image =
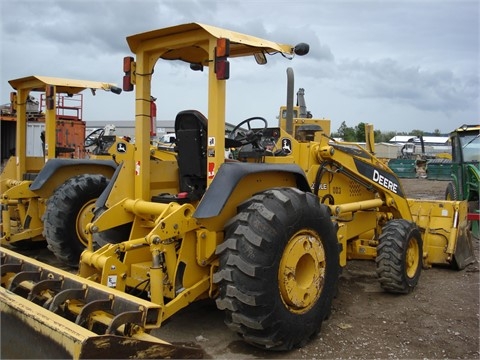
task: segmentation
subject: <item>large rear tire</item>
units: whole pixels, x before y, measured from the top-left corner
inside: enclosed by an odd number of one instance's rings
[[[420,232],[415,224],[409,221],[401,219],[392,219],[383,227],[383,231],[379,238],[379,244],[377,248],[377,258],[376,256],[377,273],[381,287],[387,292],[398,293],[409,293],[417,285],[421,272],[423,261],[423,244]]]
[[[225,311],[227,325],[249,343],[261,348],[275,350],[289,350],[303,345],[320,330],[322,322],[329,314],[339,275],[339,250],[335,229],[329,215],[328,208],[320,203],[318,198],[310,193],[305,193],[293,188],[279,188],[261,192],[239,206],[237,215],[226,225],[225,241],[217,247],[220,262],[218,271],[214,276],[214,281],[219,285],[219,295],[216,302],[218,308]]]
[[[85,227],[93,218],[93,210],[97,199],[106,187],[108,183],[107,178],[101,175],[82,174],[69,179],[55,190],[54,195],[48,199],[44,217],[44,234],[48,244],[48,248],[52,251],[59,260],[70,266],[78,266],[80,255],[87,245],[87,238],[84,231]]]

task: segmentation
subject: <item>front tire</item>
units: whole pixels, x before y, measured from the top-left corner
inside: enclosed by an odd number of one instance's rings
[[[321,323],[329,314],[339,275],[339,251],[335,229],[329,215],[328,208],[320,203],[318,198],[310,193],[305,193],[293,188],[279,188],[265,191],[256,195],[239,206],[238,213],[226,226],[225,241],[217,247],[220,262],[218,271],[214,276],[214,281],[219,285],[219,295],[216,301],[218,308],[225,311],[227,326],[241,335],[246,342],[261,348],[273,350],[289,350],[303,345],[320,330]]]
[[[93,218],[93,211],[96,200],[107,186],[108,180],[103,175],[95,175],[83,174],[69,179],[55,190],[54,195],[48,199],[44,217],[44,234],[48,244],[48,248],[52,251],[59,260],[70,266],[78,266],[80,255],[87,246],[87,239],[84,231],[85,227]]]
[[[423,244],[420,232],[415,224],[409,221],[401,219],[392,219],[383,227],[383,231],[379,238],[379,244],[377,248],[377,258],[376,256],[377,273],[381,287],[387,292],[398,293],[409,293],[417,285],[421,272],[423,261]]]

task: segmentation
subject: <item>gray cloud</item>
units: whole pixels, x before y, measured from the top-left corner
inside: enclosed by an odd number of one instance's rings
[[[144,1],[132,2],[123,0],[115,1],[68,1],[56,0],[34,1],[7,1],[2,2],[2,12],[9,16],[2,16],[1,29],[4,39],[32,39],[36,41],[45,41],[51,44],[56,44],[64,51],[71,51],[80,47],[91,55],[95,53],[123,53],[128,50],[125,40],[126,36],[135,33],[150,30],[154,27],[161,27],[166,25],[160,21],[158,1]]]
[[[450,113],[470,107],[479,102],[479,76],[461,77],[448,70],[436,71],[424,70],[418,66],[412,67],[403,66],[399,63],[391,59],[384,59],[376,62],[346,61],[339,65],[339,72],[342,77],[349,80],[351,87],[343,90],[350,94],[359,97],[387,99],[417,108],[421,110]]]
[[[409,1],[339,1],[323,0],[313,1],[259,0],[225,1],[213,0],[117,0],[113,1],[87,0],[1,0],[0,5],[0,79],[0,103],[7,102],[10,88],[6,80],[33,74],[117,82],[121,83],[121,59],[130,53],[124,37],[128,35],[185,22],[201,22],[285,43],[306,42],[310,44],[310,54],[287,61],[279,56],[269,58],[269,65],[259,69],[252,61],[233,59],[229,84],[229,111],[241,119],[256,113],[255,109],[274,114],[285,99],[285,70],[289,65],[295,69],[297,87],[306,87],[308,105],[315,114],[328,114],[335,122],[346,120],[351,126],[360,121],[368,121],[387,111],[392,124],[402,126],[401,131],[416,128],[421,117],[424,126],[449,131],[454,121],[472,122],[479,120],[479,20],[480,4],[477,0]],[[174,66],[170,63],[160,65],[155,83],[160,102],[176,88],[175,108],[166,112],[173,102],[168,100],[160,107],[161,115],[169,119],[181,105],[181,99],[196,99],[203,90],[204,74],[193,75],[183,66]],[[119,103],[102,103],[88,114],[92,120],[131,119],[133,104]],[[198,84],[195,95],[189,93]]]

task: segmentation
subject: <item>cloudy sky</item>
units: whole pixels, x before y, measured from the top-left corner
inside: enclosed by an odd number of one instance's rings
[[[351,0],[155,0],[1,0],[0,5],[0,61],[1,79],[0,104],[7,103],[11,89],[8,80],[31,75],[39,75],[122,83],[122,60],[130,52],[125,40],[128,35],[183,23],[200,22],[290,44],[305,42],[310,43],[310,54],[289,61],[279,56],[270,58],[266,67],[259,67],[253,61],[231,60],[231,75],[227,85],[227,121],[234,124],[252,116],[263,116],[276,126],[278,107],[286,101],[286,67],[292,67],[295,73],[295,89],[304,88],[307,106],[314,116],[332,119],[332,130],[336,131],[343,121],[351,128],[361,122],[374,124],[375,130],[404,132],[415,129],[431,132],[437,129],[444,134],[464,123],[479,124],[480,14],[480,0],[355,1]],[[158,120],[173,120],[177,112],[189,108],[197,108],[206,114],[205,73],[191,72],[188,67],[159,62],[156,67],[152,94],[157,97]],[[132,93],[123,93],[119,96],[109,93],[99,93],[94,97],[85,91],[84,120],[134,120],[134,99]]]

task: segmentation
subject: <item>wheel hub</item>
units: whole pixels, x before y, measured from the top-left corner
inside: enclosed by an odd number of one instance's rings
[[[281,259],[278,276],[280,293],[283,302],[290,311],[298,313],[303,313],[309,310],[318,299],[322,291],[324,281],[325,269],[325,254],[319,235],[311,231],[303,231],[294,235],[287,244]]]
[[[419,265],[419,247],[417,242],[413,237],[411,240],[410,238],[406,251],[406,256],[405,260],[406,262],[405,266],[408,278],[412,278],[414,277],[416,272]]]
[[[94,211],[96,199],[94,199],[84,204],[79,212],[76,220],[76,226],[77,236],[80,241],[84,247],[87,247],[88,241],[85,232],[86,225],[92,221],[94,216],[93,209]]]

